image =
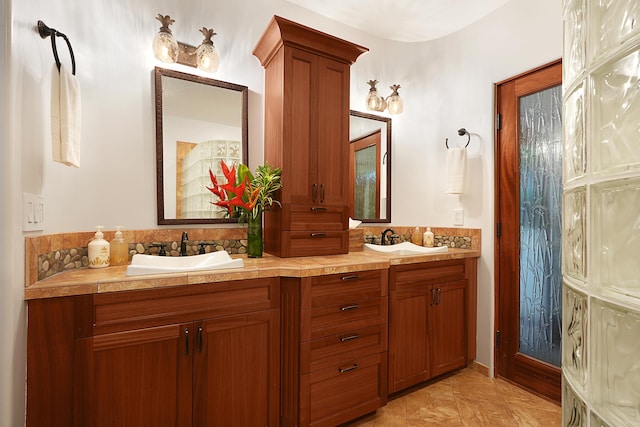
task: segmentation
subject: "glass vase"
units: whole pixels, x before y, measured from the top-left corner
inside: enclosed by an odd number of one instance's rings
[[[247,254],[249,258],[257,258],[262,257],[263,251],[262,226],[262,221],[263,213],[259,212],[254,216],[252,212],[248,216],[248,220]]]

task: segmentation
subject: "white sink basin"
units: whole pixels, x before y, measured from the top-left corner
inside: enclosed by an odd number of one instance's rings
[[[448,248],[447,246],[433,247],[425,247],[414,244],[410,242],[401,242],[403,243],[392,245],[378,245],[366,243],[364,246],[368,249],[383,253],[398,255],[410,255],[429,254],[447,252]]]
[[[127,276],[173,273],[199,271],[235,268],[242,268],[244,264],[242,259],[232,259],[226,251],[218,251],[200,255],[178,257],[162,256],[157,256],[141,254],[135,254],[132,258],[131,264],[127,267],[126,272]]]

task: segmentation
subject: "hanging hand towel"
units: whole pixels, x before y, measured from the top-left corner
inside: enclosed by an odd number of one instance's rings
[[[76,78],[61,64],[59,73],[56,65],[54,63],[52,72],[51,95],[51,120],[53,160],[68,166],[80,167],[80,131],[81,119],[80,90]]]
[[[447,150],[447,174],[446,193],[453,194],[461,194],[464,192],[466,176],[466,171],[467,157],[466,148],[462,147],[452,147]]]

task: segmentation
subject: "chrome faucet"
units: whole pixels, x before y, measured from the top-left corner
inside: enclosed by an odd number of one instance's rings
[[[390,233],[394,236],[395,232],[393,229],[389,228],[388,228],[384,230],[381,235],[381,245],[386,245],[387,238],[387,234]],[[390,244],[393,244],[393,238],[390,238]]]
[[[180,256],[186,256],[187,254],[187,246],[188,236],[187,232],[183,232],[182,235],[180,249]]]

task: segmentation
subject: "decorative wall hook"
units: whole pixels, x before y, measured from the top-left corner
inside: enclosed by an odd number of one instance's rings
[[[65,41],[68,47],[70,54],[72,65],[72,74],[75,75],[76,71],[76,67],[74,54],[69,40],[66,35],[54,29],[49,27],[42,21],[38,19],[37,24],[37,28],[38,32],[43,39],[50,37],[54,58],[59,71],[61,65],[58,54],[55,39],[57,37],[62,37]]]
[[[463,136],[466,134],[468,138],[466,145],[463,147],[467,148],[470,142],[470,134],[465,128],[461,128],[457,131],[459,136]],[[446,148],[449,149],[448,142],[448,138],[446,138],[445,141]]]

